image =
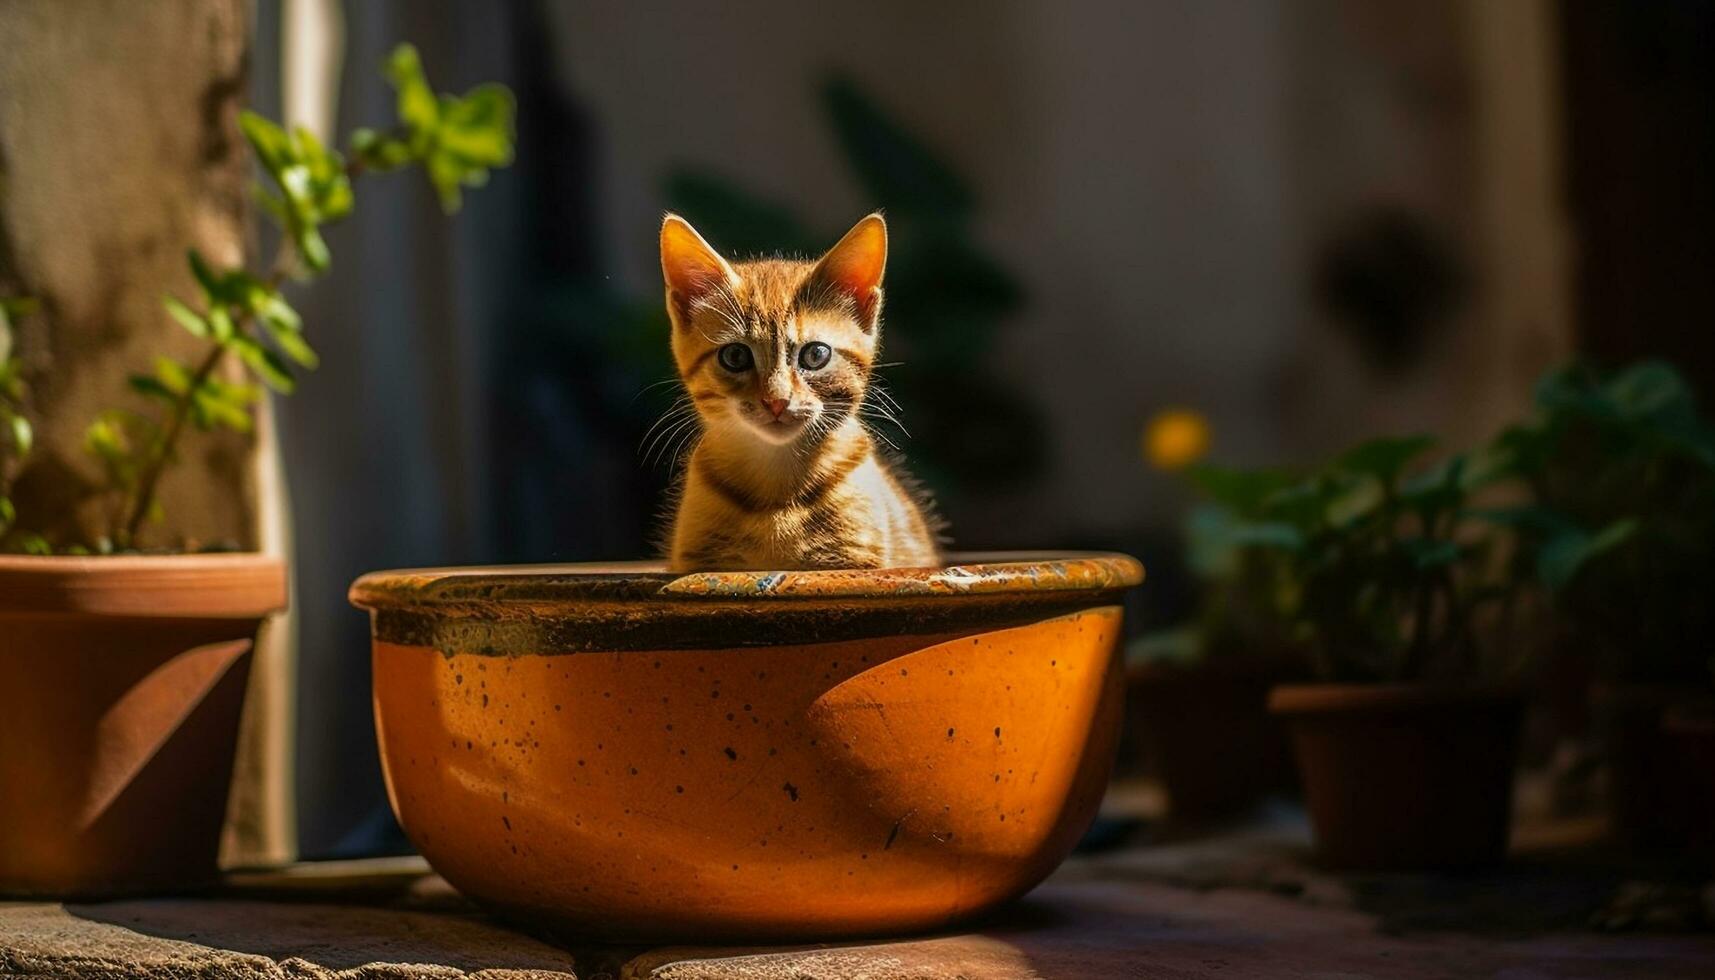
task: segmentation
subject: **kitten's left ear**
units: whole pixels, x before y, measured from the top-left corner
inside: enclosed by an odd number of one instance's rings
[[[859,323],[865,331],[874,331],[879,315],[882,296],[881,286],[887,257],[887,228],[881,215],[878,211],[863,218],[818,262],[809,279],[817,288],[833,290],[850,298],[855,302]]]
[[[720,288],[730,288],[738,282],[737,275],[729,263],[684,219],[677,214],[667,213],[664,218],[660,235],[660,251],[669,312],[676,328],[689,321],[692,304]]]

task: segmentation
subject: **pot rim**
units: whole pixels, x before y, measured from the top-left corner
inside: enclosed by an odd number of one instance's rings
[[[1271,714],[1282,715],[1383,712],[1441,708],[1507,708],[1524,703],[1523,695],[1517,688],[1503,686],[1462,686],[1428,683],[1312,683],[1279,685],[1270,690],[1267,705]]]
[[[286,563],[280,556],[257,553],[87,556],[36,556],[0,555],[0,615],[36,614],[144,618],[190,618],[235,619],[258,618],[284,609],[287,604]]]
[[[635,562],[457,567],[378,571],[361,576],[350,588],[349,600],[366,610],[454,608],[466,613],[474,609],[561,602],[688,603],[843,601],[849,602],[1076,593],[1113,592],[1139,585],[1145,576],[1142,564],[1128,555],[1101,552],[990,552],[949,554],[949,564],[935,567],[782,571],[772,570],[671,573],[659,562]]]

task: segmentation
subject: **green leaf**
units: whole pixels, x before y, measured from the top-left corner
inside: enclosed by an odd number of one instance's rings
[[[7,497],[0,494],[0,533],[6,531],[16,520],[17,515],[14,503]]]
[[[31,423],[22,415],[7,413],[9,417],[9,426],[11,430],[11,437],[16,453],[19,457],[28,455],[32,451],[34,434]]]
[[[458,212],[462,205],[462,186],[465,174],[463,167],[454,159],[448,156],[436,154],[429,157],[425,165],[426,172],[435,190],[444,213],[451,215]]]
[[[410,145],[403,141],[382,134],[372,129],[362,128],[353,132],[351,138],[351,152],[366,168],[378,172],[390,172],[410,164],[414,159]]]
[[[110,412],[99,417],[85,430],[85,449],[111,466],[117,466],[124,463],[130,454],[130,441],[118,416]]]
[[[247,306],[257,317],[270,327],[293,332],[302,332],[302,321],[300,316],[278,291],[257,282],[254,289],[247,293]]]
[[[155,359],[155,376],[168,391],[175,395],[181,395],[190,390],[195,380],[193,372],[183,364],[169,357],[161,356]]]
[[[247,403],[231,396],[229,392],[230,386],[200,388],[195,398],[195,410],[207,426],[218,424],[241,433],[249,433],[253,428],[253,419]]]
[[[1422,515],[1438,514],[1461,504],[1466,494],[1466,474],[1468,470],[1468,458],[1463,454],[1456,454],[1439,463],[1404,480],[1399,491],[1401,501],[1414,508]]]
[[[284,129],[262,115],[249,110],[240,113],[239,122],[241,131],[266,169],[277,176],[279,172],[291,158],[290,140]]]
[[[128,384],[134,391],[147,397],[153,398],[170,406],[177,403],[179,397],[157,378],[145,375],[131,375],[128,379]]]
[[[1189,468],[1188,476],[1201,491],[1213,500],[1242,514],[1256,514],[1269,496],[1292,484],[1293,478],[1283,471],[1270,469],[1240,469],[1204,464]]]
[[[200,338],[208,338],[210,331],[209,325],[203,317],[175,297],[168,295],[163,298],[163,304],[168,313],[191,334]]]
[[[439,104],[424,75],[417,50],[411,44],[399,44],[388,58],[383,73],[397,91],[397,113],[401,122],[415,133],[431,133],[439,123]]]
[[[1346,470],[1371,476],[1387,484],[1392,484],[1407,464],[1435,445],[1435,438],[1426,434],[1402,437],[1383,437],[1364,442],[1348,450],[1338,458],[1335,465]]]
[[[240,336],[234,339],[232,347],[256,376],[271,388],[283,394],[290,394],[295,388],[295,381],[289,367],[280,355],[249,338]]]
[[[1613,523],[1593,534],[1577,527],[1567,527],[1550,537],[1537,554],[1537,572],[1546,587],[1555,592],[1563,591],[1592,560],[1622,544],[1632,536],[1639,524],[1635,519],[1627,518]]]
[[[313,369],[319,365],[319,359],[300,331],[289,325],[273,319],[263,318],[261,323],[272,340],[282,353],[302,367]]]
[[[1679,421],[1696,414],[1696,399],[1689,384],[1680,372],[1665,362],[1652,360],[1636,363],[1619,372],[1603,386],[1603,392],[1623,417],[1635,420]]]
[[[1442,539],[1406,538],[1399,542],[1415,568],[1421,571],[1451,565],[1458,561],[1461,556],[1461,548],[1456,541]]]
[[[331,254],[323,237],[314,226],[303,225],[291,229],[295,248],[307,267],[317,273],[326,272],[331,262]]]
[[[1386,495],[1380,482],[1374,479],[1363,479],[1355,482],[1334,496],[1327,504],[1325,516],[1329,524],[1337,528],[1350,528],[1378,511],[1386,500]]]
[[[203,291],[211,308],[217,308],[230,300],[224,277],[215,272],[198,250],[193,248],[187,251],[187,258],[193,274]]]
[[[1555,534],[1574,526],[1564,516],[1550,508],[1539,506],[1519,506],[1495,508],[1472,508],[1461,512],[1462,517],[1481,521],[1501,527],[1545,534]]]
[[[212,308],[207,319],[209,325],[211,338],[217,343],[225,343],[239,331],[229,309],[223,305]]]
[[[39,310],[40,306],[39,300],[33,297],[8,297],[0,299],[0,319],[13,319],[31,314]]]
[[[499,84],[486,84],[473,89],[461,98],[444,100],[442,104],[438,150],[453,155],[461,165],[472,170],[509,166],[513,162],[515,135],[514,131],[515,103],[511,90]]]

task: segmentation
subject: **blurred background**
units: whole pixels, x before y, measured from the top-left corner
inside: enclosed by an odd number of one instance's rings
[[[662,211],[679,210],[728,254],[817,253],[868,210],[885,207],[893,233],[883,373],[910,432],[886,432],[939,496],[959,549],[1103,547],[1139,554],[1151,572],[1132,621],[1140,632],[1182,619],[1195,598],[1178,539],[1183,483],[1147,466],[1141,440],[1149,418],[1177,407],[1208,424],[1214,461],[1249,465],[1318,458],[1374,432],[1437,431],[1455,449],[1487,437],[1526,407],[1535,377],[1579,351],[1616,364],[1645,354],[1670,356],[1707,397],[1715,380],[1711,280],[1711,33],[1715,6],[1691,0],[1620,4],[1534,0],[1277,0],[811,4],[766,0],[740,4],[259,0],[249,74],[256,108],[327,134],[391,117],[393,95],[375,68],[399,40],[416,43],[439,89],[500,79],[518,93],[518,159],[449,224],[421,180],[370,181],[355,217],[331,229],[334,273],[296,298],[325,363],[277,406],[295,554],[297,824],[306,859],[405,850],[386,803],[373,742],[365,619],[343,599],[352,578],[380,567],[648,557],[673,467],[650,454],[647,431],[672,398],[669,363],[655,237]]]

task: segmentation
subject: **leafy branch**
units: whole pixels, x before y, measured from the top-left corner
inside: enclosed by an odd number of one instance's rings
[[[401,44],[387,60],[383,72],[396,91],[397,124],[388,130],[358,129],[351,134],[345,153],[327,147],[306,128],[286,129],[254,112],[243,112],[239,126],[270,183],[256,189],[256,200],[282,229],[276,252],[264,274],[240,268],[218,268],[193,249],[187,258],[200,295],[191,302],[167,295],[164,308],[184,329],[209,345],[194,366],[166,356],[156,358],[153,373],[132,375],[130,388],[161,406],[159,419],[123,410],[104,411],[86,431],[85,447],[101,462],[114,499],[110,537],[101,550],[134,548],[146,522],[162,519],[157,491],[187,429],[251,432],[262,388],[252,383],[222,381],[216,376],[229,358],[237,357],[250,377],[283,395],[294,391],[297,371],[315,369],[319,358],[305,336],[301,318],[281,293],[288,279],[306,281],[327,273],[333,259],[321,229],[348,216],[354,207],[353,182],[362,175],[422,166],[446,214],[460,210],[463,189],[484,186],[492,168],[508,166],[513,159],[514,101],[509,89],[495,84],[480,85],[461,96],[437,95],[426,81],[416,49]]]
[[[33,299],[23,298],[0,299],[0,541],[5,541],[12,532],[18,514],[10,496],[11,482],[33,448],[34,430],[25,413],[26,392],[20,359],[16,355],[12,324],[15,319],[33,312],[37,305]],[[22,543],[25,550],[39,550],[32,535]]]

